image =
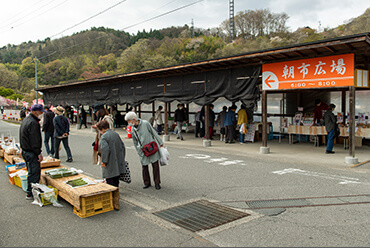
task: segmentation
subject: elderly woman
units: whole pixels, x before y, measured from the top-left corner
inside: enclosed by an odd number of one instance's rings
[[[119,186],[119,181],[120,175],[126,173],[125,160],[125,147],[119,135],[115,131],[111,130],[108,121],[102,121],[97,124],[97,127],[102,136],[100,140],[101,152],[101,157],[102,175],[106,180],[107,184],[117,187]]]
[[[148,121],[142,120],[138,118],[135,112],[130,112],[126,114],[125,119],[132,128],[133,129],[132,134],[134,144],[141,161],[142,167],[142,172],[144,184],[144,189],[150,188],[151,183],[148,165],[151,163],[153,168],[153,175],[155,184],[155,188],[158,190],[161,189],[160,182],[160,174],[159,165],[160,155],[159,151],[152,155],[147,157],[142,150],[142,146],[150,143],[154,141],[161,147],[163,146],[163,143],[159,136],[152,126]]]

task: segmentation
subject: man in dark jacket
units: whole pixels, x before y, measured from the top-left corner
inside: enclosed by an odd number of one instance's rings
[[[33,198],[32,194],[32,190],[31,183],[39,183],[40,179],[41,170],[40,163],[43,159],[42,154],[42,140],[39,121],[40,121],[39,117],[45,112],[43,106],[40,104],[36,104],[31,107],[31,112],[23,121],[20,127],[20,134],[19,132],[20,143],[22,150],[22,155],[25,161],[27,167],[28,173],[28,183],[27,194],[26,199],[30,200]]]
[[[73,161],[71,152],[68,143],[68,138],[70,127],[69,123],[67,118],[63,116],[64,112],[64,108],[60,106],[59,106],[55,108],[54,107],[54,111],[56,115],[56,116],[53,121],[54,125],[54,129],[55,149],[55,158],[59,160],[59,147],[61,142],[63,142],[63,145],[66,151],[67,155],[68,158],[66,162],[71,162]]]
[[[47,105],[45,108],[46,111],[44,115],[44,119],[43,123],[42,130],[44,133],[44,143],[47,154],[51,156],[54,155],[55,150],[54,147],[54,127],[53,120],[55,116],[55,115],[50,109]],[[51,150],[49,147],[49,139],[51,139]]]
[[[186,114],[186,112],[185,112],[183,104],[179,104],[177,105],[178,109],[175,112],[174,121],[177,126],[178,131],[177,135],[177,139],[179,139],[183,140],[182,133],[182,127],[184,122],[185,124],[187,119]]]
[[[337,119],[333,113],[334,110],[336,106],[334,104],[330,104],[329,108],[326,112],[324,116],[324,120],[325,126],[327,133],[327,143],[326,154],[333,154],[336,152],[332,151],[333,149],[334,143],[335,133],[337,126]]]

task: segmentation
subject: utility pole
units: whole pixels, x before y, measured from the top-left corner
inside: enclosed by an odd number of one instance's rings
[[[35,79],[36,89],[37,89],[38,88],[37,75],[37,58],[35,55]],[[36,100],[36,104],[38,104],[38,91],[36,90]]]
[[[234,0],[229,0],[229,21],[230,37],[230,42],[232,42],[235,38],[235,28],[234,11]]]
[[[194,38],[194,22],[192,18],[191,25],[191,38]]]

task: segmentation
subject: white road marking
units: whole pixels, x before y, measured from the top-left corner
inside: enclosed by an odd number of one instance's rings
[[[272,173],[280,175],[289,174],[287,173],[309,176],[319,177],[327,179],[338,180],[340,181],[339,184],[361,184],[360,179],[356,178],[347,177],[343,176],[332,175],[324,173],[316,172],[311,172],[299,169],[291,168],[287,169],[286,169],[278,171],[273,171]]]
[[[189,159],[197,159],[202,160],[207,163],[216,163],[220,165],[226,165],[224,166],[231,165],[246,165],[243,160],[229,160],[229,159],[224,157],[216,158],[211,158],[211,156],[203,154],[187,154],[184,156],[179,156],[179,158]]]

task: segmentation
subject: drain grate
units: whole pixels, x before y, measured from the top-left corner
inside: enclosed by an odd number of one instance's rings
[[[153,213],[153,214],[190,231],[195,232],[202,230],[210,229],[239,219],[248,216],[248,214],[204,200],[198,201],[175,207],[157,212]]]
[[[305,199],[284,199],[282,200],[266,200],[248,201],[246,202],[249,208],[251,209],[270,208],[292,207],[305,206],[309,206],[313,204],[309,201]]]

